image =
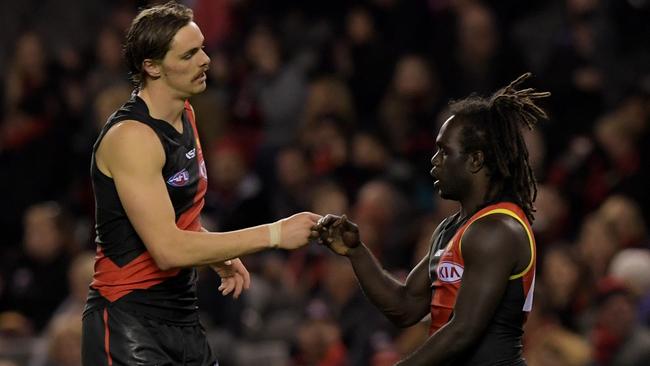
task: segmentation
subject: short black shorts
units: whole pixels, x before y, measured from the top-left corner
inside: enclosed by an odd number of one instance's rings
[[[84,366],[129,366],[133,365],[162,366],[180,365],[187,366],[218,366],[218,362],[209,345],[203,328],[200,324],[185,326],[172,325],[160,322],[136,315],[114,306],[110,306],[86,314],[83,319],[82,338],[82,362]]]

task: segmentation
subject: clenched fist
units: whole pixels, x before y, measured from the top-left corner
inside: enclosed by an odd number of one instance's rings
[[[318,238],[319,243],[326,245],[333,251],[339,255],[348,256],[351,250],[359,246],[360,242],[359,230],[357,225],[349,220],[346,215],[338,216],[329,214],[321,218],[313,229],[312,238]]]

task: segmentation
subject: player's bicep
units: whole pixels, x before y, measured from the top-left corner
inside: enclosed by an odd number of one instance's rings
[[[440,234],[444,223],[444,221],[437,226],[432,235],[429,244],[429,249],[424,257],[411,272],[407,278],[406,287],[407,285],[407,292],[416,296],[423,296],[430,299],[431,295],[431,288],[432,280],[430,277],[429,262],[432,250],[438,250],[433,245]]]
[[[428,258],[424,257],[409,274],[406,281],[407,294],[412,297],[423,298],[429,301],[431,294],[431,282],[429,276],[429,271]]]
[[[417,299],[417,312],[424,315],[430,311],[430,304],[432,295],[432,291],[429,265],[430,251],[437,249],[433,247],[433,243],[440,233],[442,225],[441,223],[433,232],[430,242],[430,248],[426,255],[416,266],[411,272],[407,278],[406,285],[407,294],[412,298]]]
[[[131,223],[140,237],[156,260],[161,253],[161,248],[175,227],[175,214],[161,173],[165,158],[162,146],[154,132],[146,126],[135,122],[127,122],[112,128],[102,142],[102,150],[98,151],[110,172],[114,181],[120,200]]]
[[[427,314],[429,313],[432,293],[431,290],[431,285],[428,273],[428,259],[424,258],[411,272],[407,278],[406,285],[406,299],[403,300],[409,305],[409,310],[412,314],[412,321],[414,322],[418,321]]]

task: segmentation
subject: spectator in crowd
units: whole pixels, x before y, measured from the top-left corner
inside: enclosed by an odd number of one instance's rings
[[[27,319],[26,325],[30,326],[31,330],[37,333],[44,329],[50,318],[69,291],[67,276],[68,269],[73,254],[78,250],[72,234],[72,224],[68,215],[60,205],[54,202],[45,202],[29,207],[24,217],[24,236],[22,250],[13,256],[3,258],[3,285],[0,294],[0,311],[14,311],[21,316]]]
[[[603,278],[598,285],[598,293],[596,311],[596,323],[591,334],[591,338],[595,364],[599,366],[609,365],[614,366],[645,365],[650,363],[650,331],[647,327],[641,326],[637,323],[636,301],[633,295],[626,286],[615,278]]]

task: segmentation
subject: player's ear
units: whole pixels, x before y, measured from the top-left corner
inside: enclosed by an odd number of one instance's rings
[[[160,78],[162,72],[160,63],[154,60],[150,59],[145,59],[142,64],[142,67],[146,74],[153,79],[157,79]]]
[[[470,172],[474,174],[479,172],[483,167],[485,163],[485,156],[483,152],[484,151],[478,150],[469,154],[469,168]]]

